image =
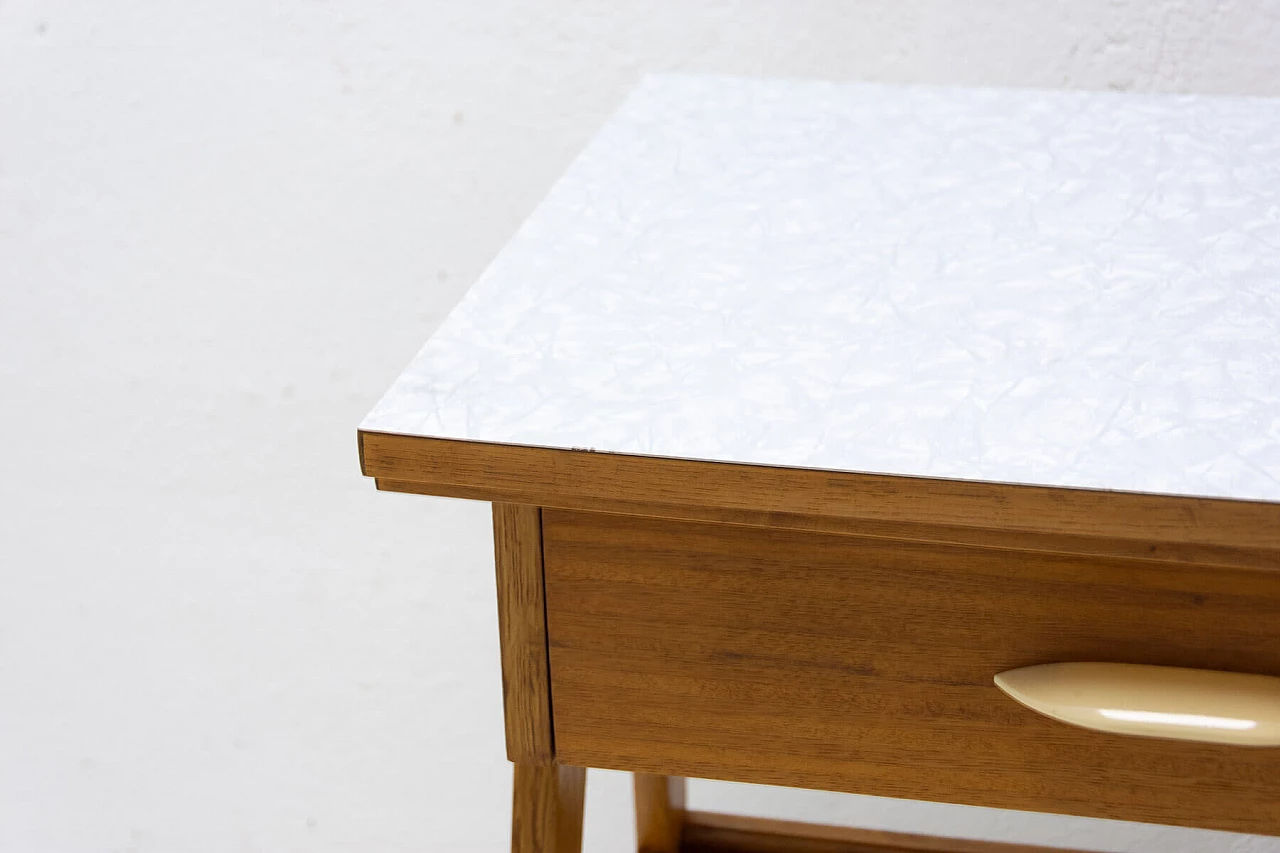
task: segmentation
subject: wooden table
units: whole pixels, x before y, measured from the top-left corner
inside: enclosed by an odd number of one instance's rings
[[[361,468],[380,489],[492,501],[507,747],[515,768],[513,851],[577,851],[586,767],[635,771],[640,850],[994,850],[1015,848],[685,813],[682,779],[700,777],[1280,835],[1280,749],[1096,731],[1039,714],[993,684],[998,673],[1051,662],[1105,662],[1280,676],[1280,103],[1261,99],[992,90],[669,76],[646,78],[583,152],[360,427]],[[1244,730],[1265,724],[1215,717],[1212,708],[1194,718]]]

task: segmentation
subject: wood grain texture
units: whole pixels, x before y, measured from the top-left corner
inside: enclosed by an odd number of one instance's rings
[[[1163,541],[992,529],[977,527],[820,516],[697,507],[675,507],[634,502],[627,505],[631,511],[622,514],[857,535],[878,538],[1011,549],[1045,553],[1059,553],[1119,557],[1210,566],[1214,565],[1247,568],[1269,568],[1280,565],[1280,549],[1196,544]],[[378,490],[479,500],[487,499],[485,490],[461,486],[423,484],[377,479]],[[601,501],[564,496],[548,498],[546,505],[555,508],[603,511]]]
[[[554,754],[546,631],[540,510],[536,507],[496,503],[492,509],[504,710],[507,755],[510,761],[539,765],[551,764]]]
[[[1209,546],[1230,553],[1258,549],[1280,553],[1280,503],[1257,502],[999,484],[696,461],[467,442],[362,432],[362,470],[386,488],[476,499],[611,512],[789,526],[774,519],[815,517],[887,524],[910,524],[1108,540],[1128,540],[1175,555],[1182,546]]]
[[[680,853],[1063,853],[1072,853],[1064,849],[857,829],[690,811],[687,816],[686,830]]]
[[[557,751],[562,760],[591,766],[1280,835],[1280,751],[1126,737],[1082,730],[1043,717],[1007,698],[991,681],[997,672],[1032,664],[1066,660],[1132,662],[1280,675],[1280,569],[1240,569],[1028,552],[545,509],[543,530]]]
[[[682,777],[673,777],[642,773],[634,773],[634,786],[638,853],[679,853],[686,806],[686,780]]]
[[[950,853],[1050,853],[1048,848],[820,825],[686,810],[686,778],[634,773],[638,853],[849,853],[946,851]],[[1051,853],[1070,853],[1056,847]]]
[[[580,853],[581,849],[586,768],[563,765],[533,765],[516,763],[513,776],[512,853]]]

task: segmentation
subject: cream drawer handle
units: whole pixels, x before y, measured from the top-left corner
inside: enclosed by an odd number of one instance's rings
[[[995,676],[995,685],[1018,702],[1048,717],[1089,729],[1120,734],[1250,746],[1280,746],[1280,677],[1146,665],[1078,662],[1045,664],[1006,671]]]

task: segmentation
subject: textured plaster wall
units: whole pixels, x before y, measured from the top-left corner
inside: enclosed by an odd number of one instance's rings
[[[1191,0],[904,2],[392,2],[115,2],[0,0],[0,849],[3,853],[503,850],[511,774],[503,756],[487,505],[379,494],[357,476],[354,425],[631,85],[646,70],[699,70],[843,79],[1280,94],[1280,3]],[[1117,850],[1280,850],[1276,842],[1147,827],[724,785],[696,786],[696,806]],[[588,800],[588,851],[628,849],[628,784],[621,774],[594,773]]]

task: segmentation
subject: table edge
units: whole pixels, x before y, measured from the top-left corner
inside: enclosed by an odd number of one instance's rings
[[[1048,538],[1049,550],[1067,550],[1184,562],[1217,563],[1280,570],[1280,503],[1260,501],[999,483],[706,461],[412,436],[359,429],[358,438],[362,474],[376,479],[381,490],[588,510],[912,538],[946,536],[984,540],[973,544],[989,545],[991,536]]]

